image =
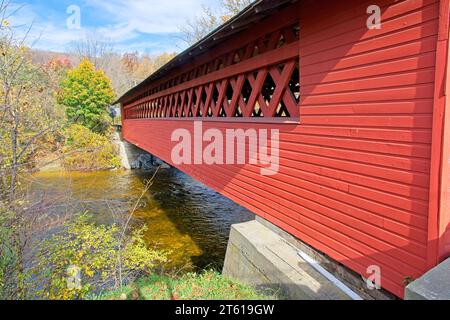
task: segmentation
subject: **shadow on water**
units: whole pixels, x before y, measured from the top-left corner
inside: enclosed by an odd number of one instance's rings
[[[161,232],[154,238],[160,241],[165,240],[169,243],[173,241],[170,228],[157,228],[159,224],[164,223],[163,219],[169,219],[177,234],[185,239],[174,245],[177,250],[181,250],[177,254],[182,260],[182,256],[189,257],[194,267],[201,268],[212,265],[221,269],[225,253],[230,227],[234,223],[248,221],[254,218],[253,214],[228,199],[208,188],[176,169],[171,169],[160,172],[152,189],[152,201],[149,201],[150,213],[154,207],[164,211],[164,216],[151,217],[147,220],[150,232],[148,239],[152,238],[154,229]],[[190,246],[189,242],[195,245]]]
[[[170,251],[168,268],[182,269],[188,271],[212,267],[220,269],[223,264],[231,224],[249,221],[255,217],[252,213],[186,175],[176,169],[162,169],[158,174],[153,185],[143,198],[135,214],[135,218],[149,227],[145,237],[147,245]],[[31,186],[31,193],[34,198],[44,196],[55,201],[51,210],[57,212],[77,212],[88,211],[93,214],[97,223],[111,223],[132,208],[144,187],[145,180],[151,178],[154,172],[136,171],[115,171],[84,173],[72,172],[49,172],[37,174]]]

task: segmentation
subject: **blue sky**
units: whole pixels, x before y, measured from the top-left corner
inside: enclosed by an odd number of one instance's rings
[[[143,53],[155,54],[167,51],[181,51],[185,46],[179,39],[179,28],[186,20],[196,15],[201,9],[202,4],[217,8],[218,0],[105,0],[14,0],[14,8],[21,7],[18,11],[9,18],[11,24],[18,26],[33,25],[28,42],[35,48],[63,52],[70,51],[73,46],[73,42],[81,38],[87,33],[94,33],[111,40],[114,44],[115,50],[122,53],[136,51]],[[68,8],[75,6],[80,9],[80,30],[67,27],[67,21],[74,17],[72,11],[68,13]]]

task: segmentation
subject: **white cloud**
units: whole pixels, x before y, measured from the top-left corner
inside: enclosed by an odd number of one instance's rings
[[[111,0],[109,1],[97,0],[86,1],[86,9],[93,8],[101,13],[110,15],[112,20],[121,25],[126,24],[125,28],[130,31],[136,31],[144,33],[173,33],[178,31],[178,27],[183,24],[185,20],[194,16],[200,12],[201,8],[201,1],[195,0],[169,0],[165,1],[155,0]]]
[[[73,42],[81,38],[84,34],[94,32],[115,42],[115,48],[119,51],[123,52],[131,49],[144,52],[152,52],[173,51],[180,47],[179,42],[174,36],[163,41],[159,38],[164,35],[177,33],[185,21],[199,13],[202,3],[215,4],[218,0],[201,1],[197,0],[169,0],[165,1],[151,0],[86,0],[80,2],[81,12],[81,30],[69,30],[66,26],[65,20],[69,17],[65,11],[57,12],[47,7],[37,7],[30,4],[23,7],[13,18],[15,25],[28,25],[33,22],[33,28],[29,38],[29,44],[33,43],[36,48],[61,51],[69,50]],[[152,35],[156,35],[156,41],[152,43]],[[97,21],[103,21],[102,25]]]

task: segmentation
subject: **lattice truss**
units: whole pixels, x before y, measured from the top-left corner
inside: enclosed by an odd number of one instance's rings
[[[299,26],[295,24],[263,36],[238,49],[233,50],[204,64],[154,87],[138,97],[135,101],[125,107],[124,115],[126,119],[165,118],[229,117],[288,117],[295,118],[299,116],[299,98],[300,94],[299,73],[299,62],[298,55],[286,60],[284,55],[280,56],[280,61],[267,65],[264,55],[277,56],[276,51],[298,42],[299,38]],[[232,72],[240,69],[238,65],[256,61],[254,69],[241,73]]]

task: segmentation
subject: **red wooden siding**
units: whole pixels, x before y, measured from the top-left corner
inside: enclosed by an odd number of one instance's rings
[[[436,164],[432,169],[436,167],[441,170],[437,172],[440,179],[438,182],[439,193],[437,218],[430,219],[430,238],[434,240],[434,235],[432,230],[435,220],[437,223],[437,235],[435,236],[438,240],[437,257],[437,262],[442,261],[450,256],[450,115],[449,109],[450,76],[449,53],[450,55],[449,40],[450,6],[450,1],[441,1],[440,6],[440,18],[438,40],[437,54],[435,102],[434,112],[435,116],[435,122],[434,124],[436,140],[434,144],[441,147],[436,149],[433,159]],[[430,216],[434,212],[430,210]],[[430,246],[432,250],[435,246]],[[439,126],[442,122],[442,128]],[[434,190],[429,191],[432,194]]]
[[[434,100],[433,111],[433,126],[432,147],[431,166],[430,170],[431,174],[429,195],[428,232],[428,267],[430,268],[450,256],[450,226],[449,195],[448,191],[450,170],[449,160],[450,154],[450,115],[448,111],[448,93],[450,88],[449,47],[450,0],[441,0],[440,5],[436,55]]]
[[[306,1],[294,6],[300,21],[300,38],[274,51],[232,64],[226,64],[217,70],[198,74],[192,67],[200,67],[213,57],[223,55],[233,43],[225,43],[178,72],[188,74],[184,81],[170,80],[174,75],[168,75],[124,106],[124,138],[171,164],[171,133],[178,128],[193,129],[193,115],[202,116],[204,130],[217,127],[224,132],[227,128],[260,128],[280,130],[280,170],[276,176],[261,176],[257,165],[183,165],[179,168],[205,184],[258,214],[364,276],[369,265],[379,265],[382,271],[382,287],[399,296],[403,297],[404,279],[418,277],[429,269],[429,199],[436,56],[440,3],[436,0],[395,1],[391,0],[367,1]],[[299,55],[300,85],[300,98],[296,113],[287,80],[291,74],[282,79],[273,79],[285,89],[277,92],[276,103],[269,108],[271,116],[283,97],[288,100],[290,119],[246,118],[205,118],[210,101],[196,107],[192,100],[194,88],[204,88],[215,83],[235,81],[244,73],[256,71],[254,81],[261,70],[270,70],[266,64],[275,65],[292,61],[292,47]],[[382,29],[369,31],[366,26],[366,8],[374,3],[382,8]],[[263,21],[236,41],[243,47],[254,32],[256,38],[273,30],[275,16],[269,24]],[[239,105],[239,94],[221,95],[218,86],[220,104],[226,108]],[[188,98],[178,104],[171,96],[179,94]],[[203,114],[189,113],[203,107]],[[275,53],[279,50],[287,54],[281,58]],[[214,103],[214,116],[221,116]],[[254,94],[254,102],[262,99]],[[291,122],[298,116],[301,122]],[[292,8],[281,13],[293,12]]]

